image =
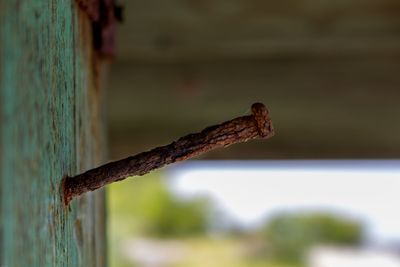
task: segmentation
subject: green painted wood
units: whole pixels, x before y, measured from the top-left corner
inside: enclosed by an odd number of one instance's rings
[[[106,266],[105,241],[104,192],[91,193],[72,202],[70,209],[64,207],[60,194],[60,183],[63,176],[76,174],[97,164],[102,161],[101,98],[98,75],[101,71],[101,66],[97,63],[91,47],[90,23],[86,17],[72,0],[46,0],[24,1],[0,0],[0,84],[1,100],[0,104],[1,116],[1,209],[1,266]]]

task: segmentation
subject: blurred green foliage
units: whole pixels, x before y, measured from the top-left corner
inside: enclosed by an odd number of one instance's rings
[[[155,171],[150,174],[140,177],[129,178],[121,182],[112,184],[108,189],[108,206],[109,216],[108,226],[109,240],[110,266],[116,266],[120,267],[133,266],[132,261],[127,258],[125,252],[126,241],[143,236],[147,237],[164,238],[188,237],[205,233],[208,223],[208,214],[209,204],[203,199],[180,199],[173,195],[168,189],[165,182],[166,177],[162,175],[160,171]]]
[[[138,214],[144,222],[143,227],[143,233],[150,236],[165,238],[190,236],[191,235],[203,234],[207,230],[208,220],[207,203],[201,199],[190,199],[182,200],[173,195],[161,181],[160,179],[155,179],[154,183],[149,185],[144,190],[144,195],[142,199],[142,204]]]
[[[363,235],[362,227],[358,222],[329,214],[313,213],[280,214],[268,221],[259,233],[255,229],[230,235],[222,236],[218,239],[208,237],[206,233],[209,225],[210,203],[201,198],[181,199],[173,194],[166,185],[167,177],[163,176],[161,172],[154,172],[144,177],[136,177],[111,185],[108,190],[109,203],[109,249],[111,266],[123,267],[132,265],[132,259],[128,259],[126,252],[127,241],[140,237],[149,238],[153,240],[169,238],[184,244],[186,256],[182,266],[224,266],[247,267],[295,267],[304,266],[303,260],[309,247],[320,244],[353,245],[360,243]]]
[[[152,174],[145,177],[137,177],[120,183],[113,186],[111,190],[112,198],[111,209],[114,215],[123,220],[131,222],[130,230],[130,234],[138,234],[147,236],[163,238],[174,237],[181,237],[200,234],[204,233],[207,229],[208,223],[209,206],[207,201],[201,198],[181,199],[176,196],[169,190],[161,176],[156,174]]]
[[[319,244],[352,245],[356,245],[361,242],[363,235],[363,230],[361,224],[352,220],[330,214],[320,213],[303,213],[299,214],[286,214],[278,215],[268,222],[263,231],[264,236],[268,245],[268,254],[274,258],[280,260],[299,263],[303,262],[306,251],[311,247]]]

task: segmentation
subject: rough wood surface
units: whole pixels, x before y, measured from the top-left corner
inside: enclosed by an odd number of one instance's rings
[[[240,117],[205,129],[199,133],[191,134],[187,135],[168,145],[160,147],[117,161],[112,162],[90,170],[77,176],[65,178],[62,185],[64,194],[64,201],[67,206],[72,198],[97,189],[102,187],[107,184],[125,179],[130,176],[138,176],[143,175],[153,170],[175,162],[186,160],[215,149],[228,146],[236,143],[243,142],[256,138],[267,138],[273,136],[274,132],[267,108],[262,103],[256,103],[251,106],[252,115]]]
[[[85,195],[66,209],[59,193],[59,185],[62,177],[93,167],[103,160],[101,130],[101,92],[99,88],[99,75],[102,69],[94,57],[91,39],[91,26],[86,15],[81,12],[74,1],[52,0],[22,1],[0,0],[0,58],[1,162],[1,244],[2,256],[0,265],[8,267],[21,266],[37,267],[48,266],[106,266],[104,211],[104,192],[100,191]]]

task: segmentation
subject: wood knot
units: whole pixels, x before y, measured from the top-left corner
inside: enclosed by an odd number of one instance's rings
[[[257,125],[257,129],[260,137],[269,137],[274,135],[274,130],[272,124],[271,119],[269,116],[269,112],[265,105],[261,103],[254,103],[251,107],[251,111],[253,116],[256,121]]]

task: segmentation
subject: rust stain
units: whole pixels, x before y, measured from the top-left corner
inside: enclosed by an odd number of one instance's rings
[[[109,57],[113,57],[115,54],[115,40],[116,26],[117,22],[122,22],[123,12],[122,6],[118,5],[115,0],[76,0],[80,8],[86,13],[90,20],[92,24],[92,34],[93,46],[96,51],[102,56]]]
[[[75,226],[74,232],[74,236],[77,243],[78,247],[82,247],[83,245],[83,230],[82,221],[80,219],[76,219],[75,222],[74,226]]]

